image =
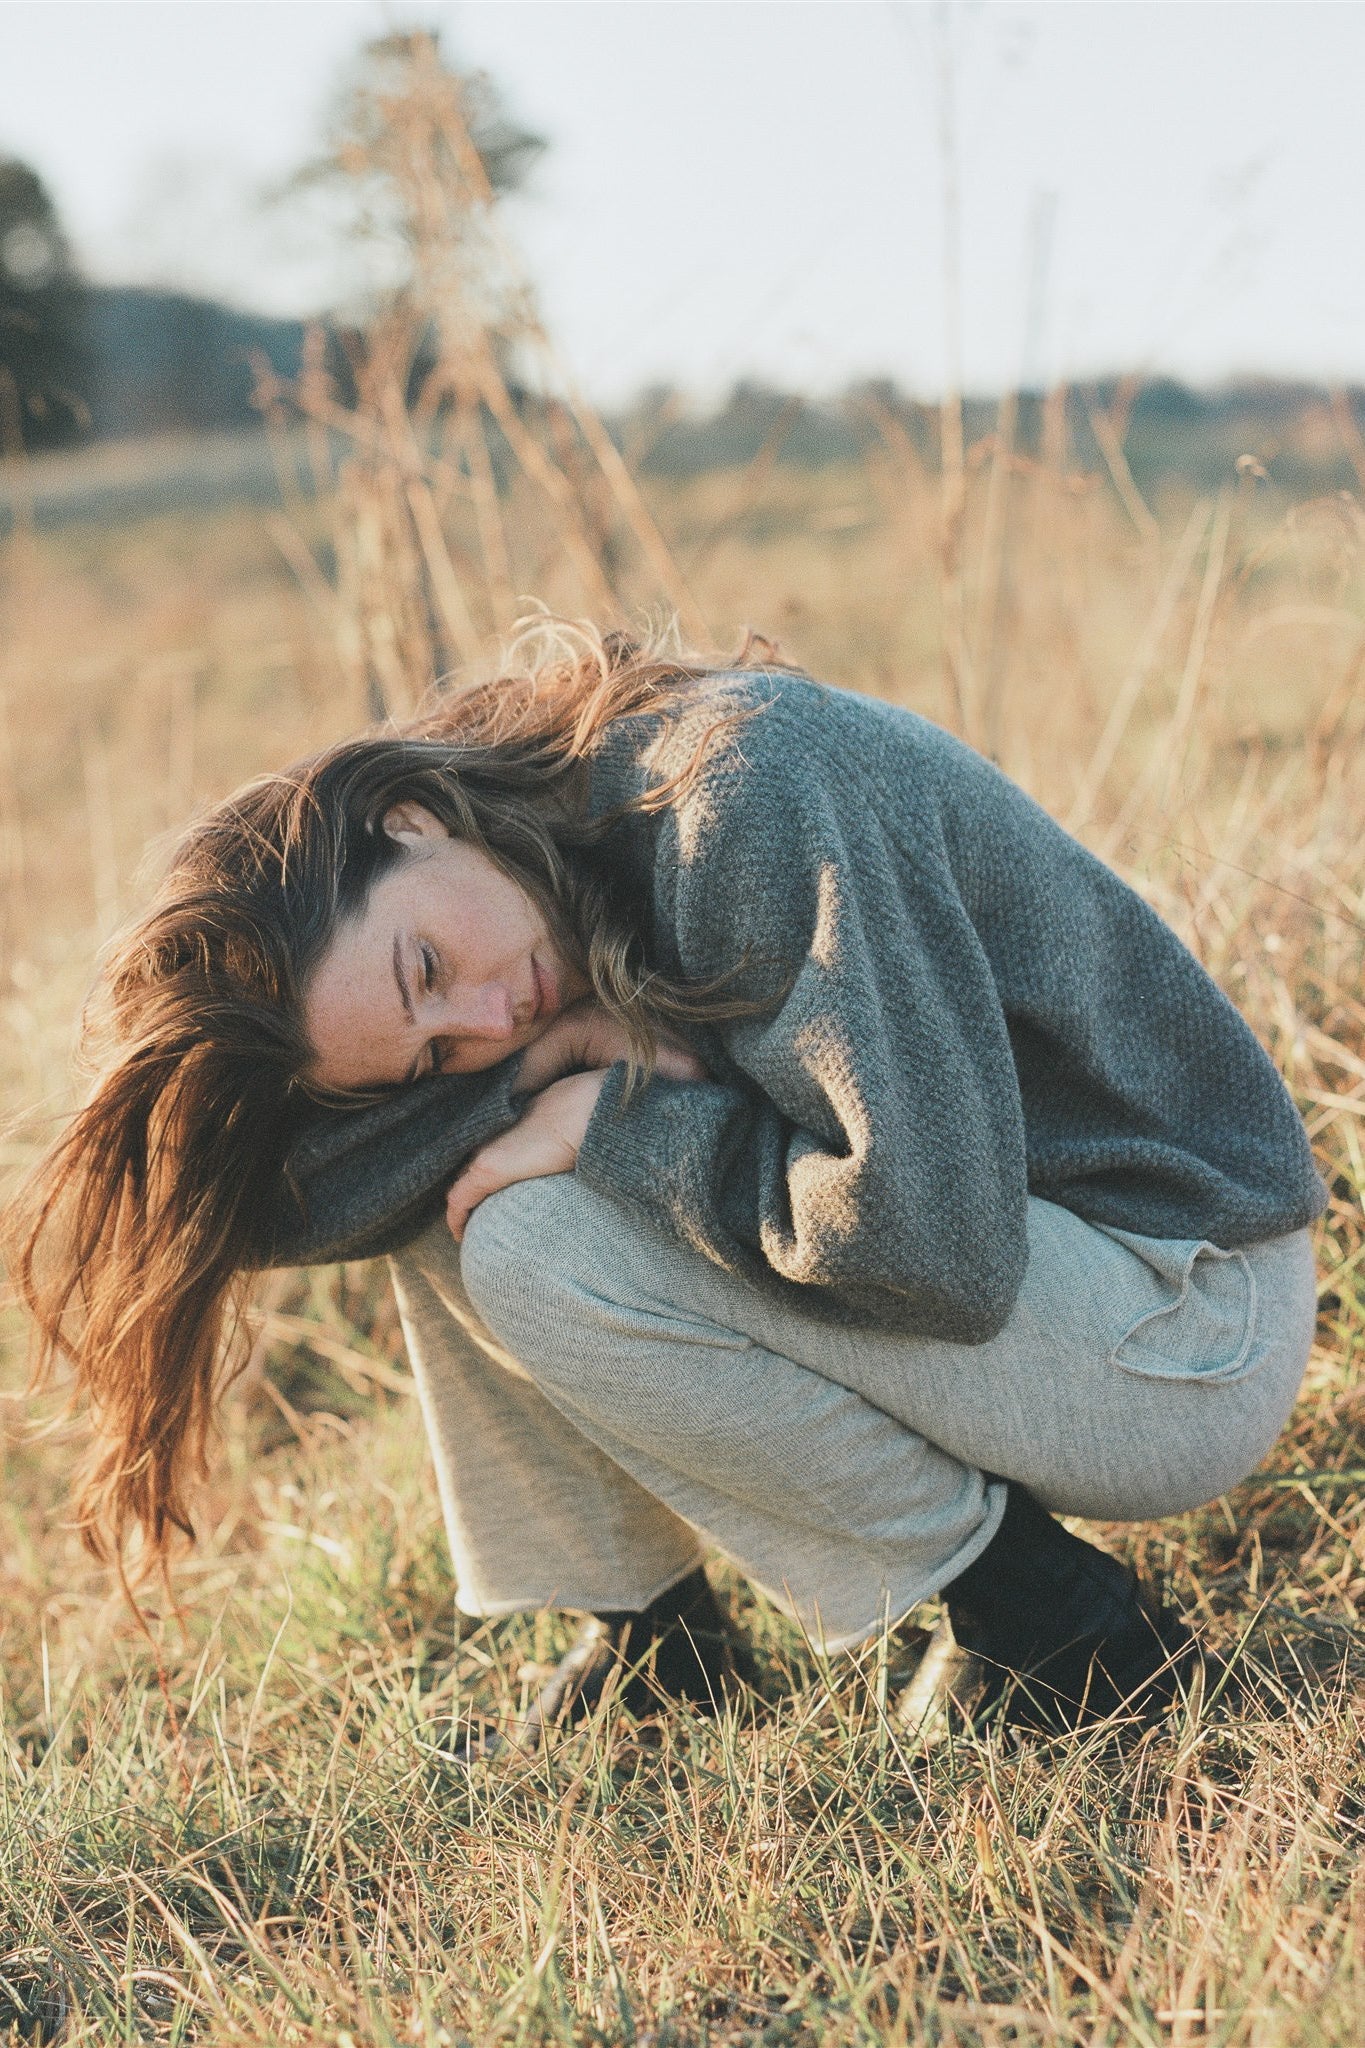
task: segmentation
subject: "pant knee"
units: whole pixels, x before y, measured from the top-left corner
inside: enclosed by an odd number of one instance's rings
[[[486,1198],[470,1215],[459,1251],[461,1275],[468,1302],[496,1337],[513,1349],[528,1320],[539,1321],[552,1302],[557,1289],[556,1252],[563,1250],[570,1225],[571,1201],[566,1201],[566,1175],[517,1183]]]
[[[471,1308],[495,1340],[543,1387],[578,1401],[614,1403],[628,1385],[641,1400],[654,1388],[662,1398],[682,1371],[679,1354],[748,1349],[748,1339],[705,1322],[694,1313],[679,1315],[650,1285],[651,1246],[642,1245],[637,1226],[617,1206],[567,1175],[519,1183],[487,1199],[471,1214],[461,1249],[464,1292]]]

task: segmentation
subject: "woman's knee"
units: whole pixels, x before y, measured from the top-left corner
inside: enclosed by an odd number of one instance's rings
[[[470,1305],[497,1342],[543,1385],[553,1384],[586,1399],[604,1391],[613,1398],[628,1384],[641,1397],[656,1395],[686,1375],[680,1357],[748,1349],[748,1339],[708,1319],[694,1307],[679,1309],[670,1290],[658,1287],[658,1265],[668,1257],[621,1207],[567,1175],[519,1183],[485,1200],[471,1215],[462,1245],[463,1284]]]
[[[469,1216],[459,1254],[463,1285],[471,1306],[499,1339],[511,1345],[528,1324],[540,1322],[561,1291],[570,1251],[582,1231],[580,1193],[569,1175],[522,1181],[488,1196]]]

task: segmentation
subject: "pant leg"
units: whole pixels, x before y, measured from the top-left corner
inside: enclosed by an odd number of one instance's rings
[[[458,1264],[478,1318],[525,1368],[559,1418],[726,1555],[829,1649],[846,1647],[906,1613],[973,1560],[992,1537],[1004,1507],[1004,1490],[855,1393],[695,1307],[689,1296],[716,1269],[638,1226],[615,1206],[568,1177],[519,1184],[484,1202],[471,1220]]]
[[[389,1263],[435,1466],[462,1611],[484,1617],[552,1605],[592,1612],[639,1609],[701,1561],[698,1535],[629,1476],[564,1417],[477,1321],[461,1286],[458,1250],[443,1221]]]
[[[1311,1237],[1305,1229],[1228,1253],[1203,1242],[1158,1240],[1092,1226],[1069,1211],[1036,1198],[1028,1203],[1029,1264],[1006,1329],[984,1346],[970,1348],[840,1332],[817,1341],[825,1367],[919,1427],[955,1455],[1017,1480],[1054,1512],[1106,1521],[1144,1521],[1192,1511],[1236,1486],[1263,1461],[1282,1431],[1297,1398],[1315,1334],[1317,1293]]]
[[[481,1318],[522,1362],[557,1411],[790,1608],[818,1623],[830,1647],[854,1641],[947,1583],[985,1546],[1001,1510],[982,1470],[1017,1479],[1057,1511],[1109,1519],[1146,1519],[1192,1507],[1221,1493],[1259,1462],[1284,1423],[1301,1378],[1312,1330],[1313,1276],[1305,1232],[1237,1255],[1102,1232],[1050,1203],[1030,1201],[1028,1274],[1009,1325],[988,1344],[974,1347],[831,1326],[688,1253],[569,1177],[505,1189],[471,1218],[462,1260],[465,1283]]]

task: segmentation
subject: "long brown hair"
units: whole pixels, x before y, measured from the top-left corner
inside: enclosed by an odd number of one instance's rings
[[[13,1203],[4,1221],[12,1274],[36,1325],[38,1378],[66,1358],[94,1423],[94,1444],[78,1485],[77,1514],[86,1543],[98,1556],[121,1556],[125,1534],[139,1526],[150,1558],[162,1558],[174,1531],[192,1536],[186,1482],[203,1472],[214,1406],[225,1379],[223,1333],[234,1326],[257,1218],[268,1211],[308,1097],[303,989],[341,921],[361,909],[376,878],[405,855],[381,821],[399,799],[420,800],[456,835],[479,846],[538,901],[559,943],[627,1033],[635,1060],[647,1069],[657,1027],[741,1011],[720,985],[695,990],[653,973],[594,864],[573,857],[609,831],[613,818],[590,820],[583,809],[584,769],[612,722],[668,705],[708,670],[623,638],[578,631],[558,653],[487,682],[438,695],[410,726],[373,731],[247,786],[189,827],[147,912],[111,949],[86,1024],[86,1057],[97,1073],[92,1092]],[[686,769],[633,805],[664,808],[695,775],[733,719],[717,715]],[[752,639],[727,668],[755,666],[775,650]]]

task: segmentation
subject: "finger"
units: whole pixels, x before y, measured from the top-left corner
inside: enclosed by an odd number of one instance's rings
[[[564,1114],[564,1104],[555,1100],[555,1088],[572,1085],[564,1082],[537,1098],[519,1122],[474,1154],[447,1193],[447,1222],[457,1242],[461,1240],[470,1214],[487,1196],[521,1181],[572,1171],[576,1160],[576,1144],[557,1127]]]
[[[656,1070],[666,1078],[689,1081],[701,1081],[709,1078],[706,1069],[696,1057],[684,1048],[661,1042],[656,1057]]]
[[[470,1215],[481,1202],[516,1177],[499,1170],[497,1161],[478,1154],[467,1165],[448,1192],[446,1202],[446,1215],[448,1226],[457,1243],[461,1241]]]
[[[469,1216],[482,1198],[482,1192],[473,1185],[467,1176],[463,1176],[449,1190],[446,1201],[446,1219],[449,1230],[457,1243],[462,1242]]]

